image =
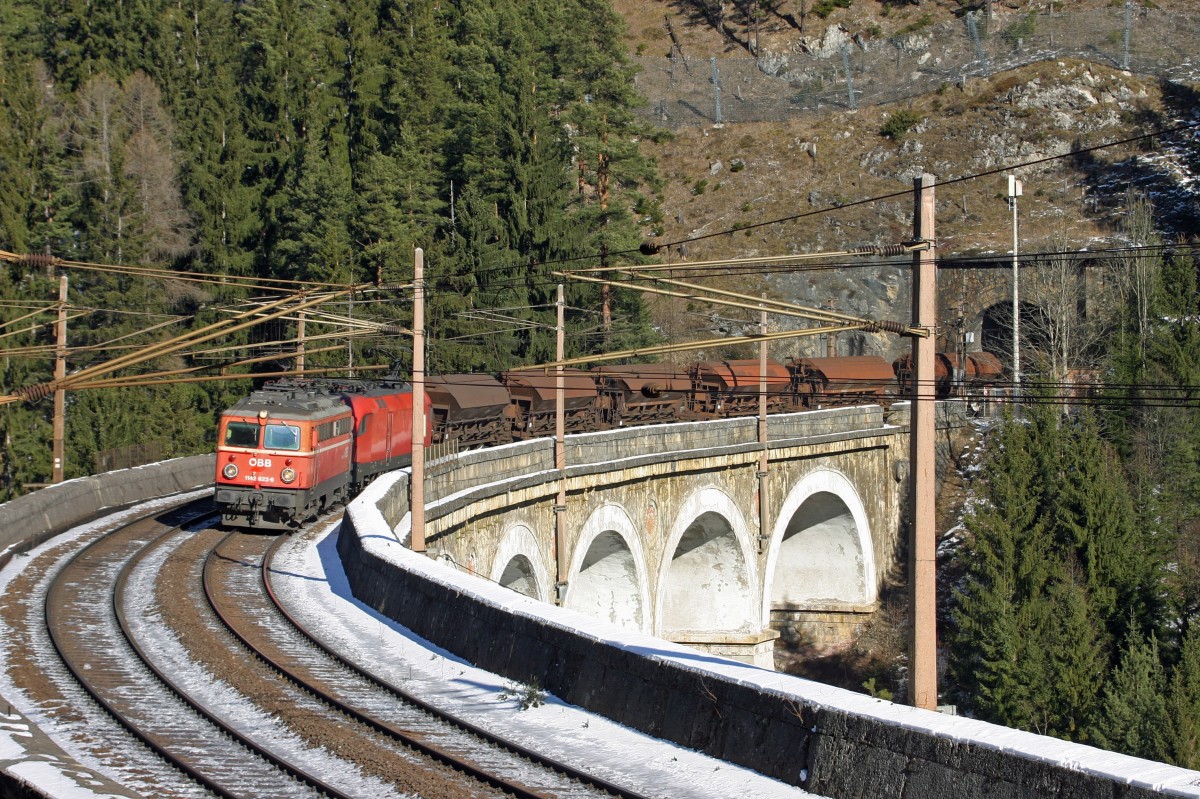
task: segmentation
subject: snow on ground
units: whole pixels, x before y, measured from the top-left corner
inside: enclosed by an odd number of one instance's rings
[[[758,773],[649,736],[547,695],[543,706],[519,710],[519,687],[499,676],[481,670],[439,648],[357,601],[352,594],[335,548],[338,525],[332,524],[307,537],[295,539],[280,552],[271,580],[288,608],[314,627],[337,651],[383,678],[468,721],[563,762],[572,764],[649,796],[706,799],[715,796],[780,799],[814,795]]]
[[[375,481],[348,508],[360,530],[371,532],[362,536],[363,545],[376,557],[451,587],[465,596],[599,641],[648,657],[669,662],[678,668],[700,671],[732,681],[754,686],[760,691],[816,708],[828,708],[895,727],[917,731],[938,739],[1006,753],[1026,760],[1056,765],[1113,781],[1174,795],[1200,798],[1200,772],[1190,770],[976,720],[905,706],[846,690],[720,658],[644,634],[630,632],[571,610],[540,602],[474,576],[446,567],[397,543],[406,539],[411,518],[404,517],[392,532],[377,505],[402,473],[398,472]],[[337,559],[330,542],[330,559]]]
[[[30,785],[37,786],[40,791],[55,799],[125,799],[124,796],[104,791],[105,782],[94,778],[58,760],[49,761],[23,760],[6,769],[9,773]]]
[[[6,713],[0,713],[0,769],[29,784],[39,786],[50,796],[60,799],[97,799],[101,797],[120,798],[103,790],[106,783],[51,755],[42,754],[31,756],[27,748],[34,743],[35,734],[28,721],[9,706]]]
[[[0,770],[31,785],[51,799],[119,799],[133,795],[103,777],[105,765],[91,754],[79,750],[74,741],[77,736],[87,736],[78,723],[61,725],[54,719],[54,708],[39,706],[14,685],[8,671],[13,649],[30,645],[29,641],[19,641],[0,625]],[[0,593],[7,591],[12,580],[41,554],[64,543],[89,536],[120,521],[130,519],[149,510],[166,507],[178,501],[178,496],[141,504],[76,527],[31,550],[27,555],[18,555],[0,571]],[[183,500],[197,499],[211,493],[211,487],[182,495]]]

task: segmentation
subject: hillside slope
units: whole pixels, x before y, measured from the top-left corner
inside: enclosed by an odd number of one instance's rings
[[[793,51],[821,39],[827,27],[840,27],[851,35],[883,38],[962,17],[970,9],[983,16],[988,5],[997,18],[1015,18],[1025,14],[1066,13],[1104,9],[1123,9],[1124,0],[780,0],[771,3],[725,2],[718,0],[612,0],[612,5],[628,26],[625,37],[631,54],[668,57],[674,48],[688,58],[752,56],[756,45],[763,54]],[[1134,0],[1132,10],[1150,9],[1183,13],[1196,12],[1194,0]],[[748,13],[758,8],[757,22]]]
[[[1198,158],[1194,134],[1137,141],[1083,153],[1079,151],[1200,120],[1197,84],[1167,83],[1088,62],[1055,60],[968,80],[903,103],[808,115],[786,121],[683,127],[667,141],[643,141],[643,151],[657,159],[664,182],[656,242],[688,242],[667,252],[670,257],[692,260],[822,251],[902,241],[911,236],[911,198],[896,194],[911,190],[913,176],[929,171],[938,180],[938,236],[942,256],[1011,252],[1011,215],[1006,199],[1006,172],[1015,167],[1026,188],[1020,206],[1022,252],[1104,247],[1116,241],[1128,191],[1143,192],[1154,202],[1158,225],[1169,238],[1196,236]],[[689,3],[614,3],[629,25],[627,40],[634,51],[659,55],[672,49],[665,19],[689,58],[747,56],[732,43],[740,38],[719,33]],[[848,9],[837,9],[825,20],[810,15],[803,33],[778,15],[758,32],[763,51],[791,51],[820,36],[820,25],[837,25],[851,34],[867,29],[882,37],[925,18],[951,18],[959,3],[929,3],[896,6],[858,0]],[[898,296],[890,277],[838,274],[740,284],[807,302],[836,300],[840,310],[890,318]],[[692,324],[678,319],[679,307],[659,302],[660,325],[670,333]],[[996,14],[1019,15],[1045,3],[995,3]],[[1057,3],[1061,11],[1111,6],[1111,2]],[[1191,3],[1163,3],[1157,8],[1195,12]]]
[[[664,258],[690,261],[824,251],[904,241],[912,235],[912,178],[925,171],[937,178],[937,225],[941,257],[1011,253],[1012,231],[1005,174],[1014,169],[1025,184],[1019,208],[1022,253],[1103,248],[1121,243],[1121,222],[1131,191],[1143,194],[1153,202],[1156,225],[1169,241],[1200,235],[1200,147],[1195,133],[1141,139],[1147,132],[1200,123],[1200,83],[1167,83],[1085,61],[1049,60],[955,85],[902,103],[803,116],[787,121],[682,127],[670,137],[642,141],[643,151],[657,160],[662,179],[661,220],[646,224],[652,240],[665,245]],[[907,604],[902,575],[892,575],[878,614],[853,647],[826,652],[788,634],[776,651],[776,667],[855,690],[903,692]],[[881,265],[876,267],[725,277],[727,286],[749,293],[764,291],[807,305],[832,305],[841,311],[878,318],[908,318],[907,268]],[[746,57],[745,29],[731,37],[718,32],[686,2],[614,2],[629,24],[630,51],[664,57],[675,46],[691,59]],[[782,21],[760,34],[763,51],[790,52],[821,36],[819,25],[841,25],[850,33],[871,29],[888,36],[926,16],[949,19],[960,4],[924,2],[895,6],[855,0],[851,9],[838,9],[826,20],[811,20],[803,33]],[[650,299],[657,326],[672,340],[742,332],[755,320],[677,300]],[[962,477],[950,470],[939,499],[939,531],[954,528],[964,499]],[[803,339],[773,344],[772,355],[824,354],[824,340]],[[898,342],[881,335],[858,340],[868,354],[893,355]],[[1046,3],[994,3],[1001,13],[1019,13]],[[1159,8],[1196,13],[1193,2],[1161,2]],[[1112,7],[1108,0],[1055,4],[1072,8]],[[890,120],[899,118],[909,126],[902,132],[884,135]],[[718,353],[687,353],[678,358],[718,357]],[[978,443],[954,442],[960,455]],[[672,42],[663,19],[668,18],[678,43]],[[753,357],[751,349],[722,356]]]

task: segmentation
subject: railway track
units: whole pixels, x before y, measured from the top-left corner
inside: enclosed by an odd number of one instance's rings
[[[260,536],[233,533],[213,549],[204,566],[204,583],[212,606],[229,630],[254,654],[286,678],[358,724],[501,791],[505,795],[535,799],[546,797],[625,797],[639,799],[640,794],[608,783],[506,740],[437,709],[412,694],[373,675],[317,642],[318,638],[281,606],[270,587],[271,557],[285,538],[265,539]]]
[[[300,796],[347,796],[321,778],[275,753],[270,745],[248,733],[246,726],[207,707],[193,674],[168,671],[172,658],[169,639],[151,634],[149,617],[156,613],[155,603],[146,595],[147,581],[165,549],[195,533],[161,515],[138,519],[92,542],[68,559],[50,583],[45,596],[46,629],[63,664],[83,689],[131,734],[185,775],[219,796],[293,797]],[[212,506],[203,501],[180,511],[181,517],[193,521]]]
[[[319,643],[274,598],[268,577],[273,552],[288,539],[215,530],[208,497],[150,512],[132,513],[105,529],[49,549],[20,573],[25,600],[15,603],[6,592],[0,605],[7,623],[19,616],[27,643],[18,652],[39,675],[15,678],[24,693],[42,704],[54,704],[73,719],[82,745],[117,781],[144,796],[339,797],[421,796],[425,799],[460,799],[504,796],[566,799],[640,795],[556,762],[434,708],[399,687],[375,677]],[[12,651],[5,666],[12,672]]]

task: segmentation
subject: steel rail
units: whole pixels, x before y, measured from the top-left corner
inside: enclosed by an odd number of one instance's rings
[[[111,533],[99,538],[71,556],[51,582],[46,594],[44,615],[46,627],[52,644],[62,663],[80,687],[117,723],[150,750],[189,778],[222,797],[239,797],[213,779],[196,763],[177,753],[133,721],[106,693],[97,683],[89,664],[79,668],[70,652],[66,634],[56,616],[67,604],[53,601],[60,592],[75,590],[75,586],[64,585],[65,575],[69,575],[73,566],[111,542]],[[143,650],[130,635],[128,622],[122,607],[121,596],[132,569],[142,555],[166,538],[178,532],[184,524],[211,514],[211,500],[203,499],[182,503],[172,509],[154,511],[127,522],[119,529],[127,530],[134,525],[172,511],[192,506],[197,510],[180,524],[160,532],[141,544],[136,553],[121,567],[110,595],[110,608],[126,641],[152,674],[194,711],[207,718],[203,710],[171,684],[150,661]],[[236,734],[218,723],[217,728],[236,741]]]
[[[290,763],[259,744],[232,725],[210,712],[206,707],[194,699],[180,686],[156,665],[145,651],[132,631],[121,600],[130,574],[138,559],[131,559],[121,570],[114,592],[114,604],[121,628],[131,646],[151,672],[186,704],[230,738],[275,767],[296,779],[335,799],[352,799],[351,795],[346,794],[320,778]],[[213,786],[207,775],[201,774],[201,782],[222,795],[234,798],[243,797],[243,793],[232,791],[222,786]],[[180,528],[176,526],[146,548],[148,550],[167,536],[177,532]]]
[[[644,795],[597,777],[568,764],[556,760],[451,714],[408,691],[381,678],[342,655],[327,645],[288,610],[275,591],[269,576],[274,570],[273,561],[287,536],[279,536],[265,554],[261,568],[262,582],[269,599],[283,619],[329,658],[366,681],[396,696],[403,702],[409,704],[490,744],[510,751],[536,764],[557,772],[567,777],[625,799],[650,799]],[[475,769],[450,755],[451,763],[458,767]],[[527,795],[535,797],[544,796],[536,793]],[[427,746],[419,741],[416,746]]]
[[[66,607],[54,599],[70,588],[64,581],[74,565],[112,542],[112,533],[92,542],[71,557],[50,584],[46,597],[46,622],[50,640],[67,670],[88,695],[117,723],[151,751],[199,785],[223,798],[236,799],[246,796],[246,789],[226,785],[205,768],[209,761],[203,755],[189,757],[174,750],[171,744],[130,718],[91,676],[95,669],[79,667],[70,654],[68,643],[51,607]],[[211,498],[181,503],[174,511],[190,506],[197,510],[188,514],[188,518],[143,542],[121,567],[112,586],[110,607],[121,634],[144,668],[184,705],[215,728],[222,736],[275,769],[334,799],[349,799],[346,794],[283,761],[204,708],[157,666],[134,635],[125,608],[124,598],[132,570],[168,537],[179,533],[184,524],[212,514]],[[162,509],[122,525],[122,531],[161,514]]]
[[[394,740],[437,762],[457,770],[482,783],[510,794],[518,799],[549,799],[553,795],[532,789],[518,782],[504,778],[488,771],[469,759],[463,758],[424,739],[418,734],[386,722],[343,701],[322,688],[299,676],[285,664],[280,662],[250,640],[220,608],[210,581],[209,562],[213,560],[224,543],[240,533],[234,533],[211,550],[205,565],[205,591],[213,610],[229,630],[250,653],[276,672],[334,709],[375,732]],[[258,569],[259,580],[268,601],[277,611],[282,621],[300,634],[327,658],[372,686],[387,692],[441,722],[450,724],[481,739],[491,745],[507,749],[543,767],[549,767],[571,778],[592,785],[616,796],[637,799],[645,798],[600,783],[595,779],[577,776],[562,768],[556,768],[552,761],[530,754],[516,745],[479,730],[380,680],[326,647],[284,609],[271,587],[267,576],[273,557],[288,536],[277,536],[268,547]]]

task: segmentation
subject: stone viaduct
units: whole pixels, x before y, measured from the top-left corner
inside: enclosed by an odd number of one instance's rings
[[[767,473],[762,476],[755,418],[646,427],[568,437],[565,475],[553,471],[552,441],[540,440],[464,455],[427,468],[428,516],[426,538],[429,549],[444,560],[533,598],[560,604],[633,631],[649,634],[769,668],[778,631],[788,626],[808,642],[824,645],[846,641],[876,607],[880,585],[898,550],[908,440],[906,427],[887,423],[881,407],[869,406],[770,417]],[[555,513],[565,513],[567,573],[556,576]],[[556,505],[560,479],[566,482],[566,506]],[[490,488],[471,487],[476,478],[485,479]],[[767,513],[759,516],[764,493]]]

